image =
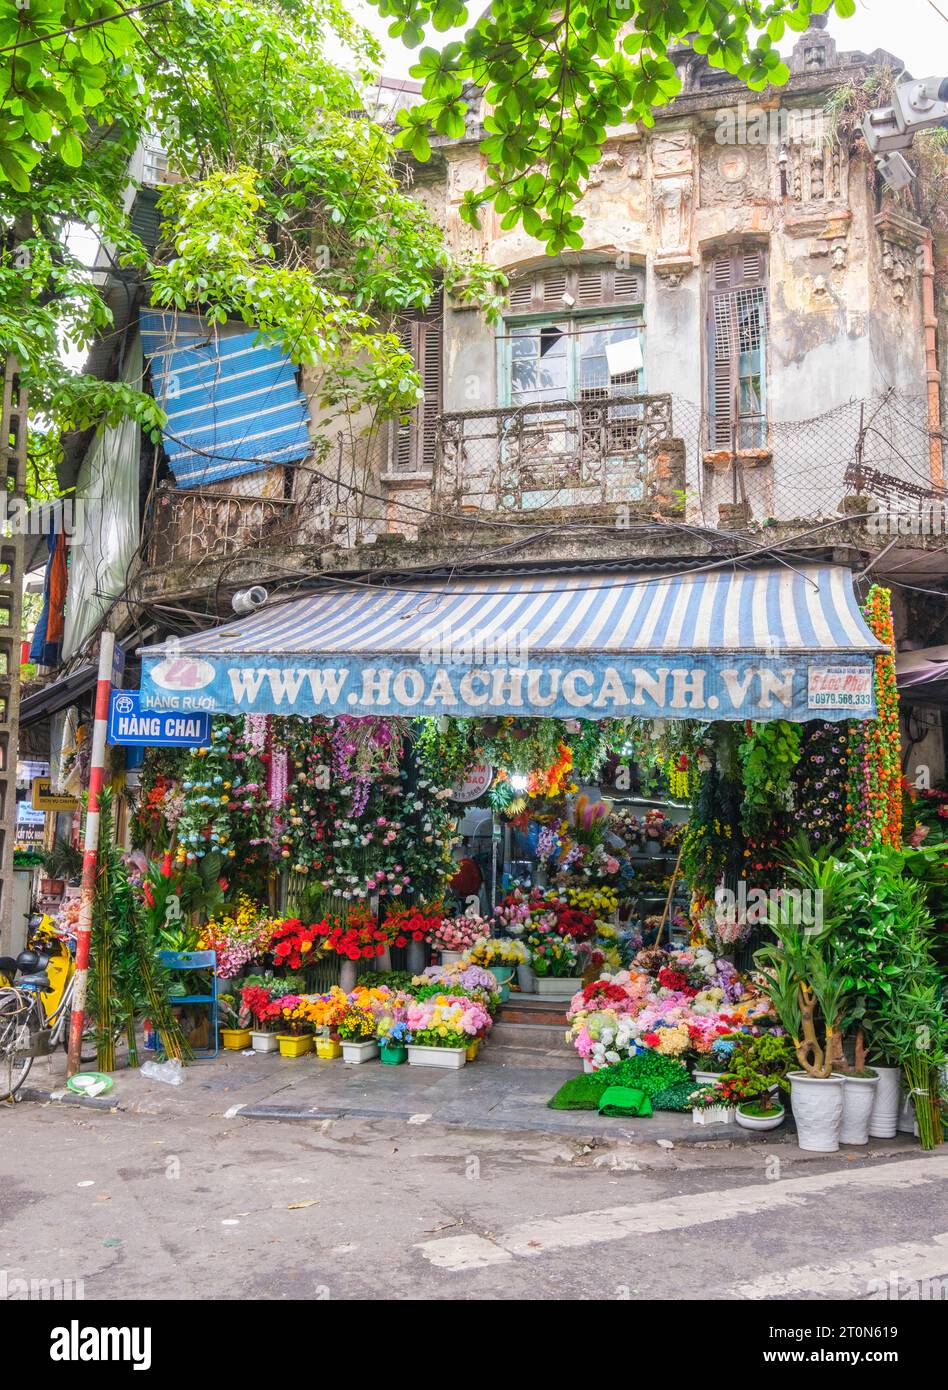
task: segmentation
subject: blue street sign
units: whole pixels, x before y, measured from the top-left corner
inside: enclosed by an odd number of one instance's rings
[[[107,740],[110,745],[199,747],[210,744],[211,726],[211,714],[204,712],[179,713],[175,712],[143,712],[140,707],[140,691],[112,690],[110,700]]]

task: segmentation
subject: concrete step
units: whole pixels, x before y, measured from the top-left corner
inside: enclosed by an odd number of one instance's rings
[[[538,1003],[531,1001],[513,999],[500,1007],[497,1014],[497,1021],[507,1023],[531,1023],[555,1026],[564,1030],[567,1026],[566,1009],[554,1003]]]
[[[489,1034],[492,1045],[507,1044],[520,1047],[533,1047],[549,1049],[568,1049],[565,1039],[565,1026],[546,1023],[510,1022],[498,1018]]]

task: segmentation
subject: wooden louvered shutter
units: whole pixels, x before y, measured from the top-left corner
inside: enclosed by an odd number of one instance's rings
[[[434,468],[438,421],[442,408],[442,332],[443,312],[442,297],[439,292],[425,312],[398,324],[397,333],[401,344],[410,354],[421,379],[425,397],[405,420],[397,422],[394,433],[391,468],[393,472],[430,472]]]
[[[708,348],[709,410],[709,446],[717,451],[743,445],[740,361],[742,352],[762,351],[764,326],[766,322],[766,271],[764,250],[756,245],[726,251],[710,261],[706,335]],[[755,434],[759,427],[756,418],[750,428]]]

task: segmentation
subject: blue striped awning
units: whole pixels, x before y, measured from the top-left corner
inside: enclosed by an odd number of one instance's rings
[[[195,316],[146,311],[139,317],[143,351],[150,360],[155,397],[168,416],[163,443],[178,486],[189,488],[256,471],[268,465],[300,459],[310,451],[306,402],[298,386],[294,365],[277,346],[263,342],[255,331],[222,336]]]
[[[680,717],[703,719],[794,719],[872,717],[874,657],[882,649],[862,619],[849,572],[836,566],[704,571],[676,575],[562,574],[509,578],[430,580],[397,587],[357,585],[326,589],[269,606],[239,621],[143,653],[143,707],[314,714],[482,715],[487,714]]]

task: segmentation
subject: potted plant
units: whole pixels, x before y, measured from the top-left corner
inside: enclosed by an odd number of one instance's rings
[[[320,1060],[335,1060],[342,1056],[339,1026],[350,1004],[348,996],[340,987],[334,985],[323,995],[314,996],[310,1001],[310,1014],[315,1032],[315,1048],[317,1056]]]
[[[535,932],[528,936],[527,941],[531,956],[535,993],[555,999],[569,999],[579,990],[583,988],[584,980],[578,966],[579,958],[577,948],[569,938],[559,936],[553,933],[543,934]]]
[[[519,965],[527,963],[531,960],[531,952],[522,941],[495,937],[478,940],[467,953],[466,960],[488,970],[495,977],[502,1002],[509,998],[509,982],[514,971]]]
[[[406,1023],[412,1038],[407,1048],[409,1065],[431,1066],[458,1069],[466,1064],[468,1046],[473,1039],[486,1033],[490,1026],[490,1015],[482,1004],[470,998],[442,994],[414,1002],[407,1008]]]
[[[64,893],[67,881],[76,878],[81,874],[83,857],[82,851],[72,845],[68,840],[60,838],[55,840],[52,850],[40,853],[45,875],[40,882],[40,891],[44,896],[59,897]]]
[[[401,1065],[408,1061],[408,1045],[411,1035],[404,1020],[392,1019],[379,1021],[379,1042],[381,1063],[389,1065]]]
[[[279,1007],[280,1031],[276,1034],[281,1056],[294,1058],[304,1055],[311,1050],[313,1039],[312,1031],[313,1025],[312,1011],[310,1001],[300,996],[288,995],[275,1002]]]
[[[279,1047],[275,1030],[276,1021],[280,1012],[274,1008],[273,997],[270,988],[257,984],[245,984],[241,991],[241,997],[244,1008],[248,1011],[251,1019],[250,1038],[251,1044],[255,1052],[265,1052],[276,1051]]]
[[[343,1061],[349,1064],[360,1064],[379,1057],[379,1044],[376,1034],[376,1024],[373,1014],[369,1009],[353,1003],[347,1008],[338,1024],[338,1034],[341,1042]]]
[[[758,1037],[742,1036],[736,1040],[726,1073],[720,1078],[720,1084],[729,1098],[738,1099],[736,1119],[739,1126],[751,1130],[765,1131],[777,1128],[783,1122],[785,1111],[779,1094],[789,1089],[787,1074],[795,1059],[794,1049],[785,1036],[762,1032]]]
[[[249,1010],[243,1003],[238,994],[221,994],[218,999],[219,1012],[223,1022],[219,1032],[225,1050],[241,1050],[251,1047],[251,1032],[248,1025],[250,1020]]]
[[[729,1101],[719,1084],[697,1088],[689,1098],[694,1124],[705,1125],[734,1122],[736,1111],[735,1105]]]
[[[758,950],[753,958],[762,975],[764,989],[792,1043],[801,1070],[789,1072],[791,1101],[800,1148],[812,1152],[838,1151],[843,1108],[843,1080],[834,1067],[840,1020],[852,982],[834,955],[831,938],[854,904],[856,886],[852,873],[823,851],[813,855],[804,841],[795,845],[787,876],[798,886],[796,891],[782,893],[769,912],[768,923],[778,940]]]

